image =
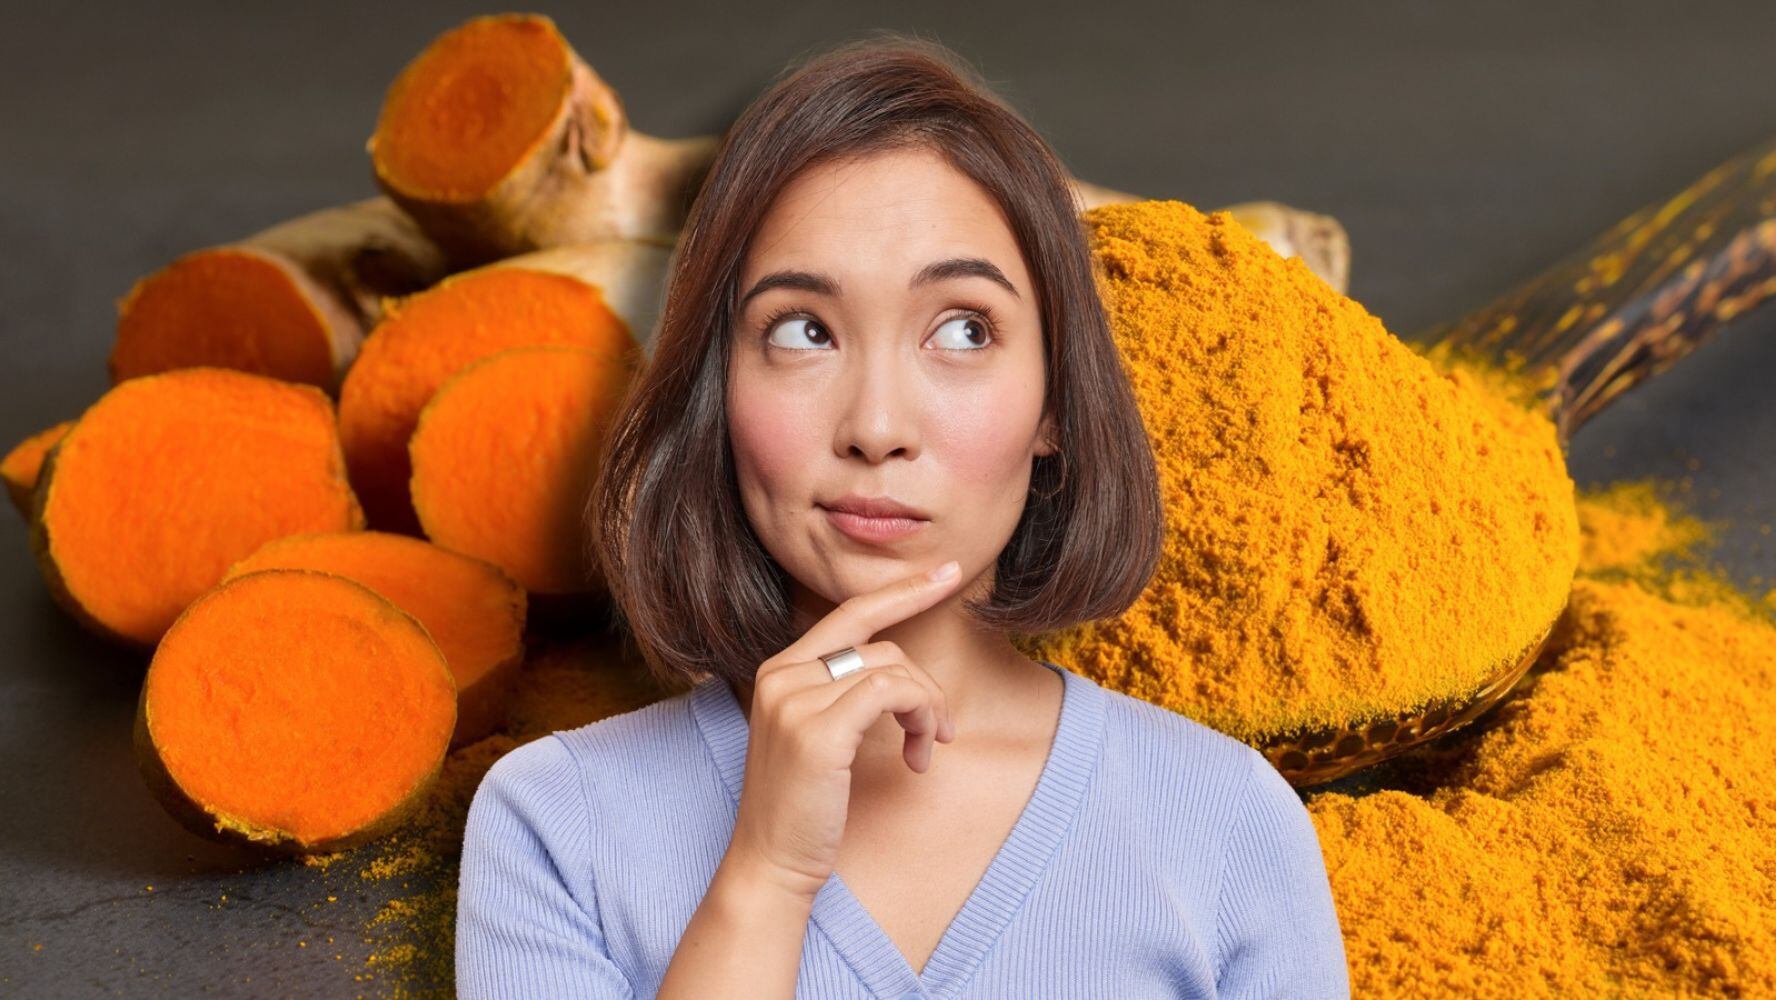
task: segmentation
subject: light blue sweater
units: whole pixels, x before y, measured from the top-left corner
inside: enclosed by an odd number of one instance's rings
[[[1047,662],[1066,682],[1058,730],[1038,782],[1014,828],[921,971],[917,973],[835,872],[816,895],[804,940],[796,995],[800,998],[978,998],[1349,997],[1343,943],[1315,830],[1297,794],[1257,750],[1198,723]],[[496,762],[479,785],[468,814],[459,886],[455,963],[460,997],[538,999],[652,997],[732,837],[750,727],[728,683],[714,677],[675,697],[522,745]]]

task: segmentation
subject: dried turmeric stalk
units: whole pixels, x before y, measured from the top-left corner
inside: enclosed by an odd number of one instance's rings
[[[456,717],[456,690],[443,654],[419,621],[373,590],[343,576],[303,569],[271,569],[232,578],[202,595],[179,616],[155,651],[139,695],[133,740],[143,777],[171,815],[198,834],[281,854],[323,853],[361,844],[392,830],[413,811],[440,771]]]
[[[32,435],[20,442],[0,460],[0,476],[4,481],[10,500],[28,521],[31,515],[33,494],[46,453],[75,423],[69,419]]]
[[[415,535],[420,529],[408,496],[410,469],[407,446],[420,411],[444,380],[475,361],[506,348],[542,344],[575,344],[610,354],[640,357],[637,339],[651,333],[658,306],[656,301],[670,251],[663,247],[627,241],[609,241],[519,256],[449,277],[435,287],[390,305],[388,314],[366,342],[358,360],[343,383],[340,398],[340,430],[353,484],[373,527]]]
[[[225,580],[264,569],[309,569],[341,575],[371,588],[420,621],[444,654],[458,691],[457,721],[451,747],[465,745],[489,735],[503,723],[514,680],[524,656],[525,591],[496,566],[411,537],[374,531],[299,534],[272,541],[230,568]]]
[[[189,253],[138,281],[119,302],[119,324],[108,368],[113,382],[197,364],[234,368],[335,391],[365,335],[379,317],[382,297],[409,294],[435,283],[447,273],[444,255],[395,204],[380,197],[314,212],[273,226],[241,241]]]
[[[596,470],[608,424],[627,389],[632,369],[607,353],[580,347],[546,346],[510,349],[480,361],[450,379],[425,407],[411,443],[413,501],[427,536],[442,546],[498,564],[534,594],[563,595],[599,590],[603,585],[587,555],[582,526],[583,504]]]
[[[505,14],[476,17],[437,38],[397,76],[387,93],[374,134],[367,143],[377,183],[464,267],[547,247],[610,238],[675,240],[694,192],[712,160],[718,142],[711,135],[667,141],[631,128],[619,97],[572,49],[550,18],[541,15]]]
[[[222,368],[196,367],[124,381],[91,406],[46,456],[34,500],[32,540],[39,566],[54,598],[85,626],[118,642],[154,645],[188,603],[220,581],[229,566],[272,539],[299,532],[356,530],[363,526],[363,514],[347,482],[330,400],[316,388]]]

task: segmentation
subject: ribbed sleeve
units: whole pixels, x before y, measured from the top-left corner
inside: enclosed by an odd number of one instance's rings
[[[1242,800],[1230,833],[1218,899],[1216,920],[1217,994],[1223,998],[1349,998],[1349,982],[1342,937],[1316,831],[1307,810],[1292,787],[1259,752],[1246,747],[1251,766]]]
[[[467,817],[459,883],[455,956],[458,997],[521,1000],[549,997],[613,1000],[635,994],[608,953],[588,873],[589,814],[580,771],[560,738],[552,735],[514,749],[496,762],[477,788]]]

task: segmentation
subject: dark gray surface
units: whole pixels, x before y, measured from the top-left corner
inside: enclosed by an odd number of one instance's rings
[[[1078,176],[1103,185],[1205,205],[1269,197],[1337,215],[1355,247],[1352,293],[1405,336],[1479,305],[1619,219],[1776,130],[1776,4],[1491,4],[1483,15],[1435,4],[1372,4],[1360,15],[1329,5],[1077,5],[1065,8],[979,3],[882,5],[582,4],[545,6],[583,55],[622,92],[638,128],[666,137],[719,130],[785,61],[877,25],[916,30],[957,47],[1035,122]],[[0,38],[0,317],[0,442],[10,443],[77,412],[103,392],[117,298],[139,277],[184,251],[238,237],[283,218],[373,192],[364,147],[386,84],[437,33],[485,9],[458,3],[306,4],[277,7],[109,5],[9,10]],[[363,982],[362,924],[396,888],[291,866],[243,872],[239,856],[184,833],[150,799],[129,756],[129,725],[143,663],[82,633],[49,602],[17,522],[0,534],[0,995],[352,995],[389,989]],[[1776,306],[1741,320],[1673,371],[1634,392],[1575,436],[1570,459],[1580,485],[1632,476],[1690,477],[1697,511],[1733,522],[1720,555],[1740,582],[1769,586],[1776,420]]]

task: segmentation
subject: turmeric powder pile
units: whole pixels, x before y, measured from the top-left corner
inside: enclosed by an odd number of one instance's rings
[[[1343,927],[1354,996],[1470,995],[1565,996],[1776,995],[1776,775],[1769,766],[1776,737],[1776,628],[1768,607],[1740,593],[1694,556],[1705,525],[1674,510],[1672,491],[1640,482],[1616,484],[1581,498],[1587,545],[1568,615],[1524,684],[1418,794],[1392,788],[1357,797],[1329,791],[1309,798]]]
[[[1166,516],[1166,549],[1143,597],[1120,618],[1076,627],[1031,641],[1026,650],[1252,743],[1293,731],[1389,717],[1473,693],[1542,637],[1565,603],[1579,546],[1573,491],[1553,423],[1459,370],[1440,372],[1354,302],[1250,235],[1224,213],[1205,215],[1175,200],[1100,207],[1085,214],[1116,338],[1159,463]]]

